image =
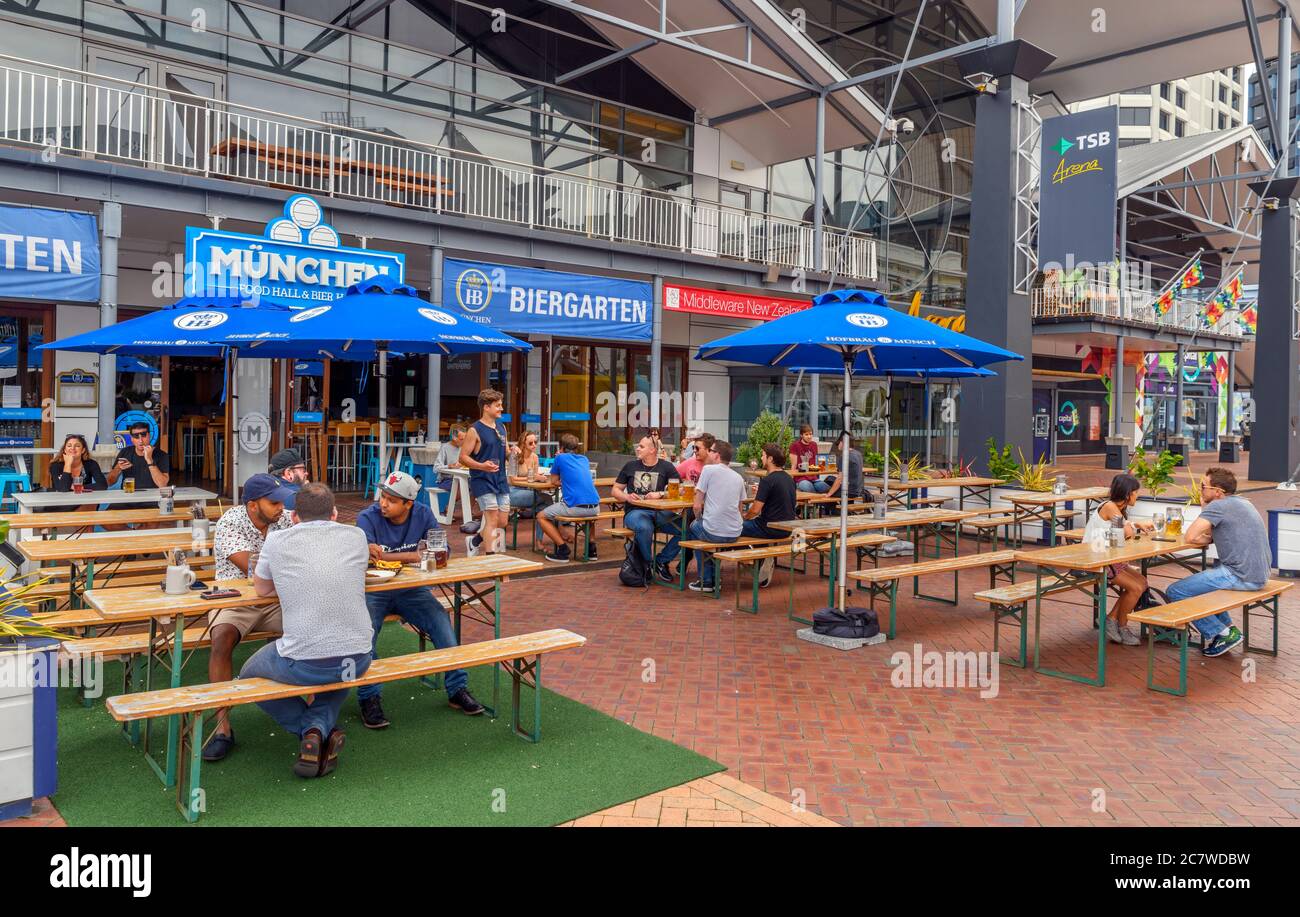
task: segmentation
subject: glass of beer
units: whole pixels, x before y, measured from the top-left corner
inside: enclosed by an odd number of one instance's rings
[[[1166,536],[1176,538],[1181,536],[1182,530],[1182,510],[1178,507],[1170,507],[1167,511],[1165,532]]]
[[[695,486],[694,482],[687,481],[681,485],[681,499],[686,500],[693,500],[694,496]]]
[[[84,476],[81,474],[76,474],[72,480],[72,493],[80,494],[84,492]]]
[[[436,568],[441,569],[447,566],[449,559],[448,537],[446,530],[435,530],[429,532],[428,545],[433,555]]]
[[[135,493],[135,482],[134,477],[127,476],[123,480],[123,484],[122,488],[124,493],[131,494]]]
[[[674,500],[678,499],[681,486],[679,479],[674,478],[669,480],[666,491],[667,499]]]
[[[247,573],[247,582],[252,585],[254,581],[254,576],[260,555],[261,554],[255,551],[249,553]]]

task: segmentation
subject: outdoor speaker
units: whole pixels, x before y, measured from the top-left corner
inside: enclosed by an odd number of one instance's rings
[[[765,282],[770,285],[778,282],[780,275],[780,270],[778,265],[770,264],[767,269],[765,277]]]

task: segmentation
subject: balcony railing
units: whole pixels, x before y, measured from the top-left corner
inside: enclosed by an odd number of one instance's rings
[[[1158,330],[1205,331],[1239,338],[1242,334],[1237,309],[1228,310],[1210,328],[1203,325],[1203,304],[1200,300],[1187,297],[1176,298],[1172,307],[1162,315],[1157,313],[1154,304],[1158,292],[1140,289],[1129,290],[1099,281],[1085,281],[1063,285],[1038,287],[1031,291],[1031,305],[1033,318],[1112,318],[1143,324]]]
[[[368,201],[652,247],[808,271],[815,270],[812,224],[658,191],[591,179],[335,125],[192,96],[78,71],[40,72],[33,62],[0,61],[0,143],[40,147],[51,156],[63,154],[217,177],[328,196]],[[823,235],[823,265],[845,279],[877,280],[877,240],[860,234],[827,229]]]

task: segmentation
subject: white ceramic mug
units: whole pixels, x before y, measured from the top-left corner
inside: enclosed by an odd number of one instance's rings
[[[164,591],[170,595],[179,595],[186,594],[191,586],[196,580],[196,573],[189,567],[185,565],[169,565],[166,570],[164,585]]]

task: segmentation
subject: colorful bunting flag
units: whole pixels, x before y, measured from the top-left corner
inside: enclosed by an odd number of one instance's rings
[[[1250,305],[1240,311],[1238,319],[1246,332],[1253,334],[1257,334],[1257,311],[1254,305]]]
[[[1223,316],[1227,309],[1223,295],[1219,294],[1207,303],[1202,316],[1204,327],[1209,328],[1214,326]]]
[[[1172,289],[1170,289],[1161,294],[1156,301],[1154,307],[1158,316],[1163,316],[1172,308],[1174,300],[1174,295]]]
[[[1204,276],[1199,257],[1197,257],[1189,267],[1184,272],[1180,280],[1179,284],[1182,289],[1187,289],[1199,285]]]

